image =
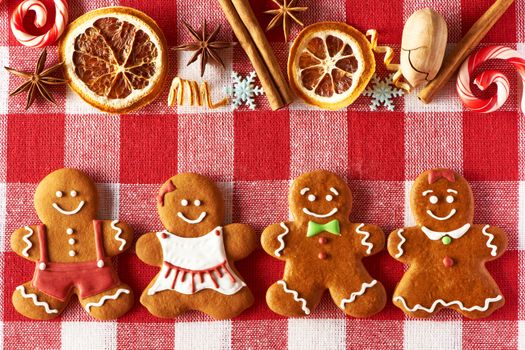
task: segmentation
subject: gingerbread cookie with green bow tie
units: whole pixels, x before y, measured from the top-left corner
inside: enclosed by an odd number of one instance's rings
[[[286,262],[283,278],[272,285],[267,291],[266,298],[268,305],[274,312],[286,316],[307,316],[313,313],[319,303],[324,292],[328,290],[335,304],[347,314],[356,317],[365,317],[370,316],[382,310],[386,302],[386,293],[381,283],[369,274],[362,262],[363,258],[377,253],[384,248],[385,236],[378,226],[367,224],[350,222],[349,217],[352,206],[352,194],[346,182],[335,174],[324,170],[319,170],[303,174],[293,181],[289,195],[289,206],[295,221],[282,222],[271,225],[264,230],[261,239],[264,250],[272,256]]]

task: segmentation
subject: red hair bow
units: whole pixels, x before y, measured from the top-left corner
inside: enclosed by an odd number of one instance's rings
[[[440,178],[444,178],[451,182],[455,182],[455,178],[454,173],[452,170],[448,169],[443,169],[441,170],[432,170],[429,172],[428,179],[428,183],[431,184],[440,179]]]

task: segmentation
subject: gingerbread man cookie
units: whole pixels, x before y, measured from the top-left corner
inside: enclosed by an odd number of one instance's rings
[[[356,317],[365,317],[375,314],[384,308],[386,301],[385,289],[379,281],[370,276],[362,262],[363,258],[377,253],[384,248],[385,238],[381,229],[374,225],[349,222],[349,216],[352,205],[352,194],[346,183],[336,174],[323,170],[302,174],[292,184],[289,195],[290,210],[295,220],[271,225],[264,230],[261,239],[264,250],[272,256],[286,262],[283,278],[272,285],[267,292],[266,299],[269,306],[274,312],[286,316],[305,316],[311,314],[319,303],[324,291],[328,289],[335,304],[347,314]]]
[[[473,224],[474,208],[473,196],[470,186],[462,176],[449,169],[433,169],[420,174],[416,179],[411,191],[411,207],[417,226],[399,229],[391,233],[388,240],[388,252],[396,259],[408,265],[408,269],[397,286],[393,296],[393,302],[407,314],[416,317],[428,317],[445,307],[453,309],[469,318],[479,318],[488,316],[504,305],[504,298],[498,286],[485,267],[485,262],[496,259],[502,255],[507,247],[507,236],[500,228],[488,225]]]
[[[134,301],[132,289],[120,281],[109,257],[117,255],[131,247],[133,232],[129,226],[117,220],[96,220],[98,200],[96,187],[90,178],[77,169],[59,169],[46,176],[37,187],[34,198],[34,205],[38,216],[42,224],[21,227],[11,235],[11,247],[20,256],[36,263],[33,279],[17,287],[12,297],[13,304],[18,312],[32,319],[48,320],[57,316],[64,310],[73,294],[77,295],[81,304],[88,313],[95,318],[104,320],[117,318],[125,313],[132,307]]]
[[[144,234],[137,242],[136,249],[138,257],[145,263],[159,267],[160,271],[143,292],[140,301],[154,315],[165,318],[173,318],[189,310],[198,310],[207,314],[216,319],[228,319],[236,316],[253,304],[253,296],[233,264],[233,262],[247,257],[258,245],[256,234],[250,226],[242,224],[233,224],[222,226],[224,211],[222,195],[214,183],[202,175],[189,173],[175,175],[164,183],[157,197],[157,209],[165,230]]]

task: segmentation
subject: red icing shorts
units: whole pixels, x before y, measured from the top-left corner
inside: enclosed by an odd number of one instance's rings
[[[48,295],[63,301],[69,296],[73,288],[76,288],[80,299],[86,298],[108,290],[118,285],[119,281],[118,277],[109,259],[106,259],[103,267],[98,267],[96,261],[85,262],[81,263],[65,263],[47,262],[45,270],[40,270],[37,263],[32,283],[37,289]]]

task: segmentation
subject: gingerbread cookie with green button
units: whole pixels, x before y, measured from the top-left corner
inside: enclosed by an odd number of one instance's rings
[[[374,225],[350,222],[349,217],[352,206],[352,194],[346,182],[335,174],[324,170],[319,170],[303,174],[293,181],[289,194],[289,204],[294,220],[273,224],[265,229],[261,238],[263,248],[269,255],[286,262],[283,278],[272,285],[268,290],[266,296],[267,305],[275,312],[285,316],[306,316],[311,314],[319,303],[324,292],[328,290],[335,304],[348,315],[356,317],[367,317],[382,310],[386,302],[386,293],[381,283],[369,274],[362,262],[363,258],[378,253],[384,248],[385,238],[381,229]]]
[[[399,229],[391,233],[388,240],[388,252],[396,259],[409,266],[395,290],[393,297],[393,303],[407,314],[414,317],[429,317],[443,308],[451,308],[465,316],[473,319],[486,317],[504,305],[505,300],[497,284],[485,267],[485,263],[501,256],[507,248],[507,236],[502,229],[486,224],[473,224],[474,210],[474,202],[471,187],[461,175],[449,169],[432,169],[424,172],[417,177],[411,190],[410,201],[416,225]]]

